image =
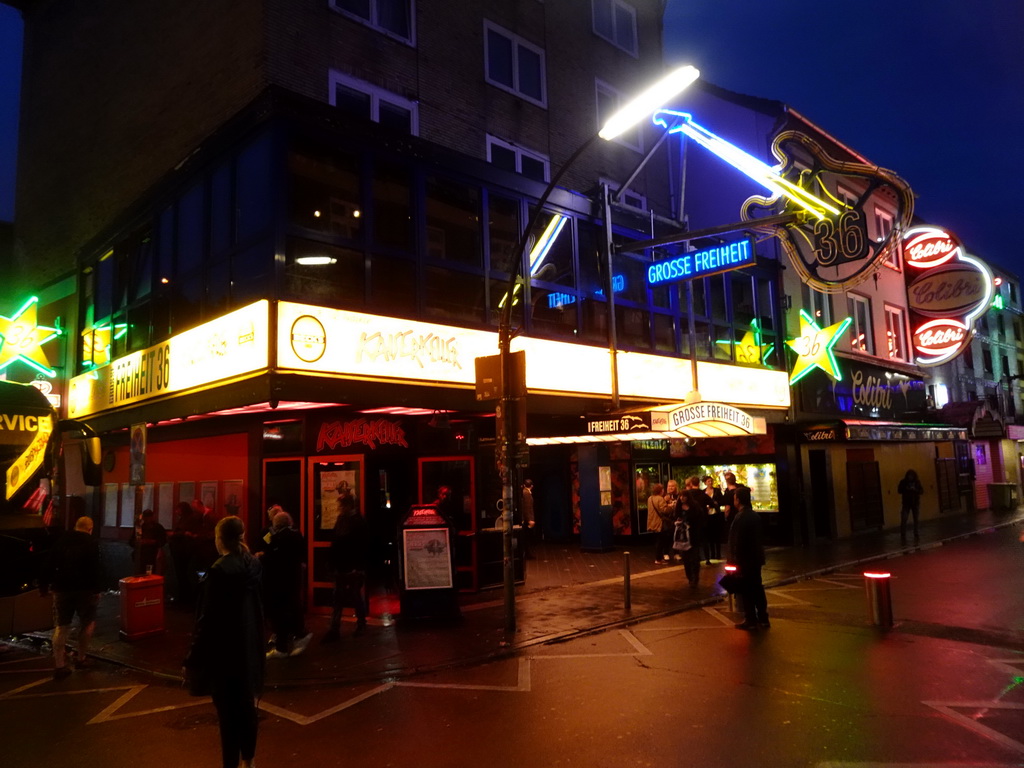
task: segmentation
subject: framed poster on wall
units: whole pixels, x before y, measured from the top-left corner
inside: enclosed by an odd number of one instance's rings
[[[206,508],[218,512],[218,481],[205,481],[200,484],[200,499]]]
[[[136,514],[135,506],[136,490],[135,486],[123,482],[120,486],[121,504],[120,528],[129,528],[134,527]]]
[[[197,498],[196,496],[195,483],[191,481],[178,482],[178,494],[177,501],[191,504]]]
[[[119,487],[117,483],[108,483],[103,485],[103,526],[110,527],[117,527],[118,523],[119,495]]]
[[[243,480],[226,480],[223,484],[224,506],[226,515],[239,515],[243,505]]]
[[[174,517],[174,482],[165,482],[157,484],[157,518],[160,524],[169,532],[173,529]]]

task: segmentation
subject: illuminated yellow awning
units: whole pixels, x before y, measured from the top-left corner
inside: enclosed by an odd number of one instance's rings
[[[697,401],[683,404],[667,404],[648,409],[587,418],[581,435],[527,438],[527,445],[540,445],[653,440],[660,439],[732,437],[767,433],[765,418],[755,417],[736,407],[725,403]]]

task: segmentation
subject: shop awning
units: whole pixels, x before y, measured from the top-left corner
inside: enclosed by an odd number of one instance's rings
[[[563,436],[527,438],[528,445],[541,445],[654,440],[658,439],[731,437],[767,433],[766,421],[727,403],[697,401],[691,403],[662,405],[647,409],[587,417],[580,434]]]
[[[967,439],[967,430],[944,424],[912,424],[893,422],[850,420],[839,420],[810,424],[800,427],[805,442],[861,441],[916,441],[929,442]]]

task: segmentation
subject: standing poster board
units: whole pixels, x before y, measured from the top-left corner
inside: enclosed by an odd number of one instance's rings
[[[403,555],[405,589],[410,590],[449,588],[454,587],[450,540],[450,530],[446,527],[441,528],[408,528],[403,531]]]

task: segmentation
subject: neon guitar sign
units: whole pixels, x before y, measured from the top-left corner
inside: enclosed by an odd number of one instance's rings
[[[764,188],[768,194],[751,196],[740,206],[742,219],[756,221],[760,209],[773,209],[784,200],[784,212],[802,213],[799,221],[774,228],[802,281],[825,293],[844,292],[866,279],[898,246],[900,234],[911,222],[914,201],[910,187],[892,171],[859,163],[834,160],[813,138],[793,130],[780,133],[773,142],[772,152],[779,162],[772,167],[694,122],[691,114],[662,109],[652,117],[655,124],[665,127],[669,133],[681,133],[733,166]]]

